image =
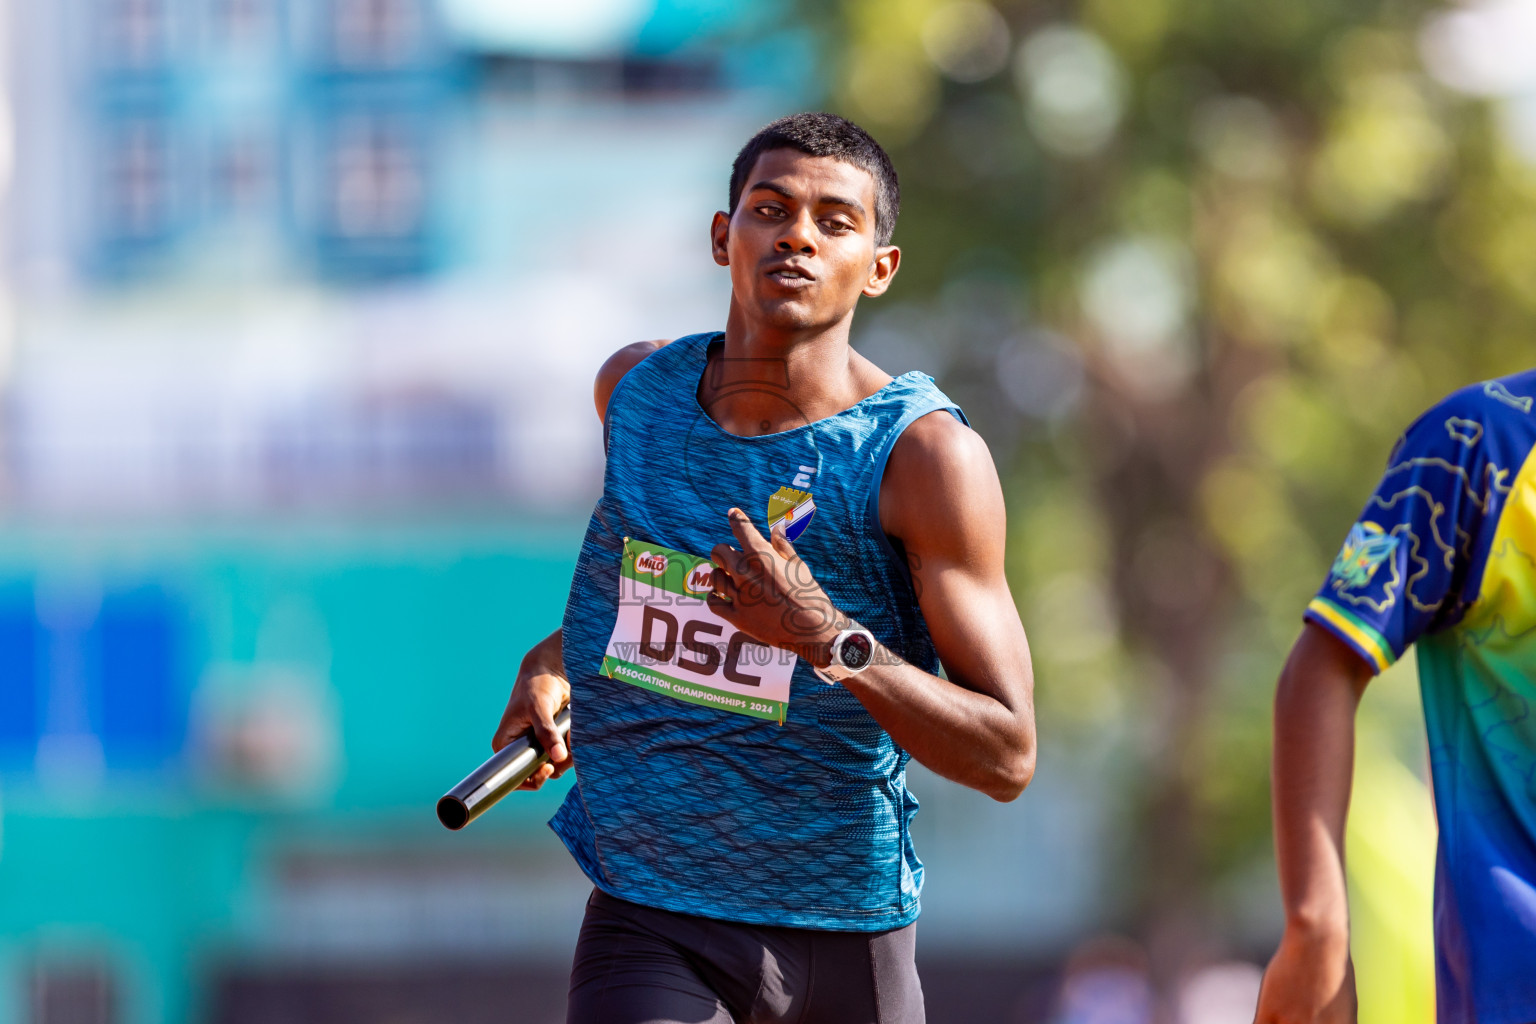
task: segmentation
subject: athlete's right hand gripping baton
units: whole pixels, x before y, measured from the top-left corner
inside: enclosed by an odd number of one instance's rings
[[[451,831],[461,829],[506,795],[519,787],[549,760],[549,756],[530,730],[495,753],[438,801],[436,809],[440,822]],[[570,710],[567,704],[556,715],[554,721],[557,733],[563,741],[568,738],[570,727]]]

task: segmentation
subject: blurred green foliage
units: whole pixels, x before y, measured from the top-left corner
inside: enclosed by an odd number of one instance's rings
[[[935,370],[992,444],[1010,497],[1012,578],[1036,653],[1043,771],[1069,770],[1075,756],[1108,752],[1135,798],[1127,805],[1128,922],[1159,950],[1186,950],[1222,928],[1221,896],[1231,879],[1251,877],[1269,856],[1268,735],[1272,683],[1330,558],[1373,487],[1395,439],[1419,412],[1456,386],[1530,366],[1536,303],[1536,169],[1507,145],[1488,104],[1456,95],[1425,73],[1418,36],[1437,6],[1417,0],[1107,0],[985,4],[971,0],[847,0],[804,4],[835,86],[828,102],[887,142],[902,175],[904,268],[890,299],[865,311],[855,337],[879,363],[908,357]],[[1418,746],[1407,743],[1409,765],[1422,775]],[[1422,727],[1394,712],[1397,731]]]

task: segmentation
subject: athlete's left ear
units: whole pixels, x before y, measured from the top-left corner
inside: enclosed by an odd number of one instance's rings
[[[720,266],[729,266],[728,246],[730,215],[723,211],[717,211],[713,217],[710,230],[712,258]]]
[[[888,289],[899,267],[901,252],[899,248],[894,246],[876,247],[875,255],[866,284],[862,290],[862,294],[869,297],[879,297]]]

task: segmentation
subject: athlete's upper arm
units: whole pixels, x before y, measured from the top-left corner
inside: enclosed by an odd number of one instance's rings
[[[981,437],[944,410],[920,418],[907,429],[892,451],[880,490],[881,526],[905,548],[920,606],[940,658],[952,682],[996,698],[1014,713],[1033,748],[1032,670],[1025,633],[1004,573],[1006,515],[1001,487],[990,453]]]
[[[626,373],[650,354],[669,343],[669,339],[636,342],[621,348],[606,360],[597,373],[594,385],[594,402],[600,421],[605,420],[608,403],[619,382]]]

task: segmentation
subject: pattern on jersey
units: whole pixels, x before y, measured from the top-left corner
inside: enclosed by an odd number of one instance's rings
[[[1409,429],[1307,614],[1382,669],[1416,643],[1440,830],[1441,875],[1437,887],[1437,951],[1443,976],[1452,963],[1459,995],[1441,1008],[1442,1023],[1536,1019],[1536,992],[1529,986],[1529,965],[1536,960],[1536,855],[1536,520],[1536,371],[1470,387],[1451,396]]]

